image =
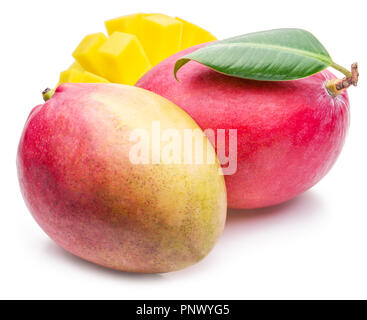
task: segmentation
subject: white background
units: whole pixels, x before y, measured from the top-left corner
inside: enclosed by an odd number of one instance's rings
[[[0,298],[41,298],[196,299],[319,298],[367,298],[367,215],[366,164],[367,111],[366,98],[367,60],[366,39],[367,21],[365,1],[260,1],[189,1],[141,1],[137,0],[33,1],[0,1],[1,48],[0,53],[1,170],[0,189]],[[283,205],[254,211],[229,212],[227,226],[217,245],[207,258],[198,264],[180,272],[158,275],[141,275],[112,271],[83,261],[62,250],[47,237],[35,222],[25,206],[18,187],[15,162],[17,144],[26,118],[32,107],[42,102],[41,90],[57,83],[59,72],[72,63],[71,53],[85,34],[104,30],[103,20],[135,12],[159,12],[181,17],[198,24],[221,38],[257,31],[282,27],[297,27],[307,29],[316,35],[329,51],[337,63],[348,66],[355,61],[359,61],[361,78],[359,87],[349,89],[352,116],[351,126],[343,152],[333,169],[318,185],[303,195]]]

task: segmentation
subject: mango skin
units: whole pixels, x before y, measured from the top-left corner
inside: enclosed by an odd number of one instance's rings
[[[226,215],[226,194],[223,176],[218,174],[219,164],[185,165],[150,164],[140,165],[132,164],[129,159],[129,151],[134,142],[129,141],[130,131],[135,128],[145,128],[150,131],[152,121],[160,120],[162,128],[197,129],[197,125],[185,112],[166,99],[143,89],[117,84],[63,84],[57,88],[53,97],[44,104],[34,108],[28,118],[18,147],[17,164],[20,187],[27,206],[42,229],[60,246],[77,256],[103,266],[123,271],[145,273],[160,273],[178,270],[196,263],[209,253],[223,229]]]

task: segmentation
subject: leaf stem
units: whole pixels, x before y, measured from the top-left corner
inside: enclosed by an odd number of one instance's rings
[[[348,78],[349,77],[351,77],[351,72],[347,69],[339,65],[334,62],[332,62],[331,67],[332,67],[342,73]]]

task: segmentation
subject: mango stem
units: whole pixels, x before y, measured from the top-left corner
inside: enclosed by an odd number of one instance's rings
[[[42,93],[43,98],[45,102],[49,100],[51,97],[52,99],[52,97],[55,92],[55,90],[48,88],[46,88]]]
[[[327,81],[325,85],[329,93],[334,97],[340,94],[346,89],[350,87],[352,85],[357,87],[359,75],[358,68],[358,64],[357,62],[352,64],[350,73],[348,70],[348,72],[349,76],[347,76],[342,79],[332,79]],[[334,68],[336,67],[332,65]],[[342,73],[346,74],[345,72]]]

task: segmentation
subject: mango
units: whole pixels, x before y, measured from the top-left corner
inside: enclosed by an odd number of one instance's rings
[[[80,43],[73,53],[73,56],[77,61],[84,69],[88,71],[96,74],[102,76],[104,75],[103,62],[99,54],[99,48],[104,44],[107,39],[103,33],[95,33],[86,36]]]
[[[224,180],[219,163],[216,159],[214,149],[193,119],[184,111],[168,100],[154,93],[136,87],[116,84],[73,84],[68,83],[58,87],[53,95],[45,104],[37,106],[28,117],[19,145],[17,159],[18,176],[23,196],[35,220],[52,239],[67,251],[86,260],[109,268],[131,272],[148,273],[161,273],[182,269],[200,261],[211,251],[223,229],[226,217],[226,193]],[[184,163],[185,152],[178,157],[181,163],[158,162],[138,163],[132,161],[131,152],[138,146],[145,146],[149,158],[159,155],[164,159],[165,149],[171,150],[172,138],[177,136],[183,141],[186,130],[194,130],[201,133],[204,143],[193,149],[193,160],[199,153],[210,154],[213,159],[211,163]],[[161,148],[152,147],[156,134],[152,127],[158,122],[161,130]],[[163,137],[165,133],[172,132],[172,127],[176,135]]]
[[[110,82],[134,85],[139,78],[151,68],[173,54],[183,49],[201,43],[216,40],[214,36],[205,30],[178,17],[174,18],[158,13],[138,13],[118,17],[105,21],[108,37],[101,33],[88,34],[80,43],[72,54],[76,61],[72,67],[61,73],[59,83],[72,82]]]
[[[163,14],[151,14],[153,15],[148,15],[142,18],[142,31],[143,33],[142,44],[147,55],[153,67],[154,66],[169,56],[179,51],[181,47],[181,40],[183,23]]]
[[[140,43],[135,35],[118,32],[114,32],[100,48],[99,47],[98,53],[102,60],[102,64],[105,76],[109,80],[113,82],[131,85],[134,85],[139,78],[147,71],[151,68],[149,61]]]
[[[306,78],[290,81],[257,81],[226,76],[198,63],[188,63],[178,73],[179,82],[172,77],[172,71],[177,60],[207,44],[201,44],[178,53],[168,58],[158,66],[147,73],[137,82],[136,86],[149,90],[166,98],[175,103],[193,117],[203,130],[210,129],[217,133],[221,130],[228,132],[232,129],[236,129],[236,152],[228,151],[228,161],[222,162],[226,180],[229,208],[250,209],[266,207],[279,204],[294,198],[312,187],[329,171],[341,152],[345,139],[349,121],[349,101],[346,92],[336,98],[328,93],[325,88],[325,79],[336,79],[335,75],[326,70]]]
[[[207,31],[194,24],[193,24],[178,17],[175,17],[176,20],[181,22],[183,23],[183,27],[181,45],[181,50],[183,50],[196,45],[207,42],[217,40],[217,38]]]

